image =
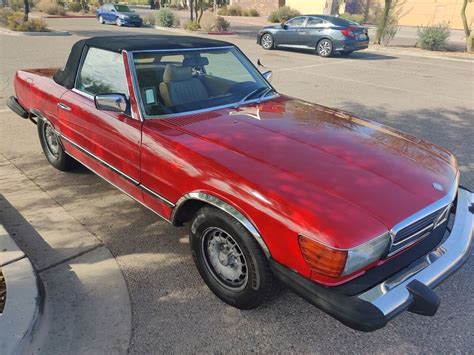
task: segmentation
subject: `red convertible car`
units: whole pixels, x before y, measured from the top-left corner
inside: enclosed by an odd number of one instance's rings
[[[279,279],[308,301],[350,327],[364,331],[371,331],[382,327],[393,317],[405,310],[424,315],[435,315],[440,300],[433,289],[463,264],[470,255],[473,235],[473,194],[458,186],[459,174],[456,159],[444,149],[388,127],[336,110],[278,94],[269,82],[269,73],[261,74],[240,50],[231,43],[193,37],[171,36],[118,36],[84,39],[75,44],[64,69],[18,70],[15,79],[16,97],[10,97],[8,104],[13,111],[37,124],[39,139],[46,158],[56,168],[67,172],[79,162],[172,224],[190,226],[190,243],[195,263],[204,281],[220,299],[240,309],[250,309],[258,305],[271,293],[275,280]]]

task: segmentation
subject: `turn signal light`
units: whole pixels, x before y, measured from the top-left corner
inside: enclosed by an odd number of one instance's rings
[[[306,237],[299,235],[299,243],[300,249],[306,262],[310,267],[313,270],[318,273],[335,278],[340,277],[344,270],[348,254],[347,250],[339,250],[331,248]]]

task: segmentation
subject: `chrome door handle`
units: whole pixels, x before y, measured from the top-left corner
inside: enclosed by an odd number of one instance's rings
[[[68,106],[62,103],[59,103],[57,104],[58,108],[59,108],[65,111],[69,111],[67,112],[71,111],[71,108]]]

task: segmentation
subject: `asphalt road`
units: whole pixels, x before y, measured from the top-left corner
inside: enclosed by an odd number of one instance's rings
[[[0,36],[0,152],[9,158],[92,233],[102,240],[116,258],[128,285],[131,299],[133,332],[130,349],[131,353],[174,352],[258,352],[391,353],[470,353],[474,347],[474,285],[474,258],[464,268],[439,288],[442,304],[438,313],[433,319],[405,313],[394,320],[384,329],[368,334],[356,332],[342,325],[284,288],[260,308],[250,311],[239,311],[221,302],[209,291],[200,278],[190,256],[186,229],[172,227],[85,169],[67,175],[50,167],[42,156],[33,124],[17,118],[5,109],[4,101],[12,92],[11,82],[15,69],[63,65],[72,44],[82,36],[145,32],[158,33],[152,29],[118,28],[114,26],[101,26],[91,19],[71,20],[49,20],[53,27],[71,30],[73,37],[24,37]],[[228,36],[222,38],[236,43],[255,62],[260,59],[266,68],[274,71],[274,85],[280,92],[325,105],[337,107],[403,130],[448,148],[458,157],[464,185],[474,190],[474,62],[425,58],[365,51],[346,58],[322,59],[310,53],[290,51],[262,51],[249,36]]]

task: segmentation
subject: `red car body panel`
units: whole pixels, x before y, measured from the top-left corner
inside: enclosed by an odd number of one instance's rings
[[[188,193],[196,191],[206,192],[223,200],[238,210],[255,225],[269,249],[273,259],[304,276],[329,286],[338,285],[358,276],[367,269],[385,261],[379,261],[353,274],[334,279],[313,273],[303,259],[298,243],[298,235],[304,235],[336,248],[352,248],[383,234],[397,223],[442,197],[455,180],[457,169],[454,157],[443,149],[387,127],[355,117],[347,113],[283,96],[256,105],[222,109],[201,113],[140,121],[137,105],[133,98],[131,105],[133,116],[96,110],[92,99],[55,83],[48,72],[34,71],[19,71],[15,80],[16,95],[23,108],[40,110],[61,134],[134,180],[173,203]],[[138,188],[135,184],[86,154],[73,144],[63,139],[63,144],[67,152],[106,179],[166,219],[171,219],[172,206]],[[60,100],[71,108],[70,112],[58,110],[57,105]],[[126,63],[129,88],[133,94],[129,69]],[[445,192],[433,189],[433,182],[440,184]]]

